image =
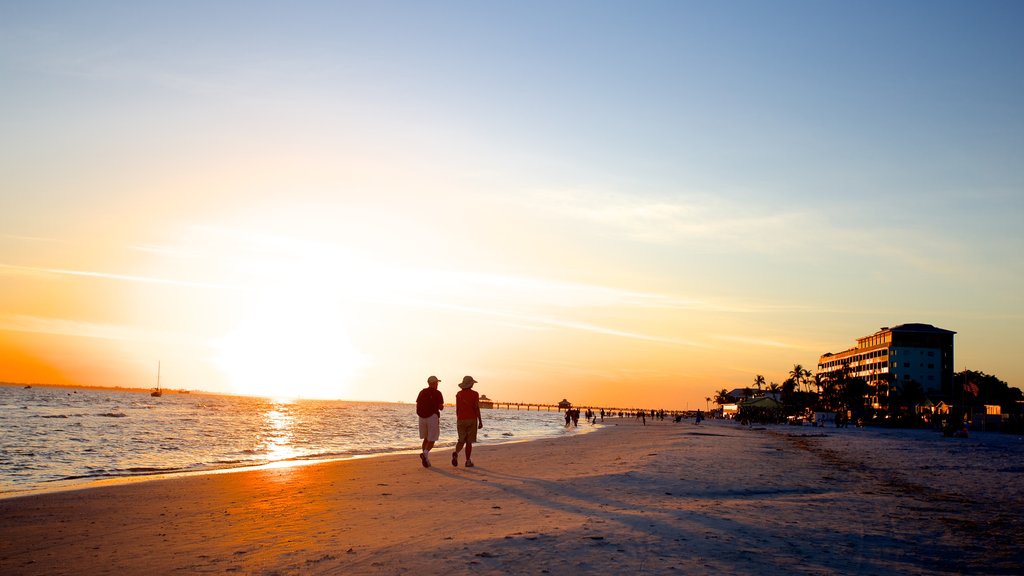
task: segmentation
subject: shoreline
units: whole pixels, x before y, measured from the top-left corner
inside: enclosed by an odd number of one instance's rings
[[[0,501],[6,499],[122,485],[212,474],[225,474],[304,466],[363,459],[368,459],[420,453],[420,448],[400,448],[367,453],[308,458],[298,457],[251,464],[226,464],[221,467],[210,466],[202,469],[192,470],[176,470],[145,472],[130,474],[72,478],[49,481],[22,489],[11,487],[0,491]],[[522,443],[557,438],[549,436],[532,436],[516,438],[493,438],[483,442],[478,442],[474,447]],[[601,424],[595,426],[579,427],[574,435],[591,434],[608,425]],[[434,450],[445,450],[454,447],[456,441],[438,442]]]
[[[23,574],[179,574],[213,571],[258,574],[621,573],[819,574],[823,573],[890,574],[1018,573],[1024,561],[1018,542],[1024,523],[1016,512],[1022,495],[1019,439],[1002,444],[949,442],[933,438],[909,439],[862,430],[825,435],[787,427],[740,427],[731,422],[641,424],[622,420],[595,433],[474,447],[475,468],[451,467],[448,448],[432,452],[433,468],[423,469],[414,455],[405,454],[227,474],[208,474],[0,500],[0,563],[5,572]],[[883,454],[864,453],[879,443]],[[934,466],[952,453],[958,460]]]
[[[213,473],[234,469],[254,469],[271,464],[276,466],[365,457],[416,450],[420,444],[412,404],[377,402],[339,401],[288,402],[221,396],[179,396],[152,398],[121,390],[83,391],[72,396],[70,389],[48,388],[25,390],[0,388],[5,394],[0,418],[7,430],[7,458],[0,462],[0,498],[107,483],[182,474]],[[571,434],[558,423],[558,413],[499,411],[488,415],[492,421],[481,437],[482,443],[497,443]],[[454,446],[455,438],[444,436]],[[576,431],[587,432],[585,425]]]

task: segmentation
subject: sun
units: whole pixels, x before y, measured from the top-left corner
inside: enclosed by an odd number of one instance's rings
[[[215,362],[235,392],[240,394],[280,398],[341,399],[352,398],[352,378],[366,363],[365,357],[353,346],[345,325],[337,295],[308,282],[296,281],[262,288],[248,304],[246,313],[230,331],[214,343],[218,353]]]

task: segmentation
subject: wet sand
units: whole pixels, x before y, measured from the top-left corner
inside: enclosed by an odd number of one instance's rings
[[[0,574],[478,574],[642,573],[647,574],[1020,574],[1024,567],[1022,505],[1024,498],[1023,440],[995,435],[949,440],[932,433],[784,427],[742,427],[730,422],[680,423],[609,420],[604,431],[517,444],[476,446],[475,468],[451,467],[449,448],[432,452],[433,468],[423,469],[415,453],[293,467],[185,477],[0,499]]]

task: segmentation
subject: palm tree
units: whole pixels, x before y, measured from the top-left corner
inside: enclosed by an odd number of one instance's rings
[[[765,379],[763,375],[759,374],[755,376],[754,382],[760,392],[762,390],[762,386],[766,383]]]
[[[791,398],[796,390],[796,384],[791,376],[785,380],[782,384],[780,389],[781,397],[785,403],[789,403]]]
[[[794,385],[798,387],[801,384],[805,384],[809,385],[809,379],[811,375],[810,371],[806,369],[800,364],[795,364],[789,374],[790,377],[793,381]]]
[[[805,370],[803,378],[800,380],[805,387],[807,392],[811,392],[812,384],[816,382],[814,375],[810,370]]]
[[[706,412],[710,412],[709,408],[709,404],[711,400],[711,397],[706,397]]]
[[[717,392],[713,401],[721,406],[725,404],[730,404],[735,402],[735,398],[732,397],[727,389],[723,389]]]
[[[805,370],[801,364],[795,364],[789,374],[790,379],[795,383],[793,384],[798,384]]]

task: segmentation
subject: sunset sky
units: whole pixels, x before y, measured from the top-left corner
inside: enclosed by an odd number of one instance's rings
[[[983,370],[1019,387],[1024,381],[1024,3],[1008,1],[765,2],[6,2],[0,5],[0,381],[149,387],[160,361],[166,387],[251,394],[410,402],[434,373],[451,399],[463,374],[473,374],[481,392],[497,400],[702,409],[714,390],[752,385],[756,373],[780,384],[795,363],[814,369],[820,353],[843,350],[882,327],[917,321],[956,331],[956,369]]]

